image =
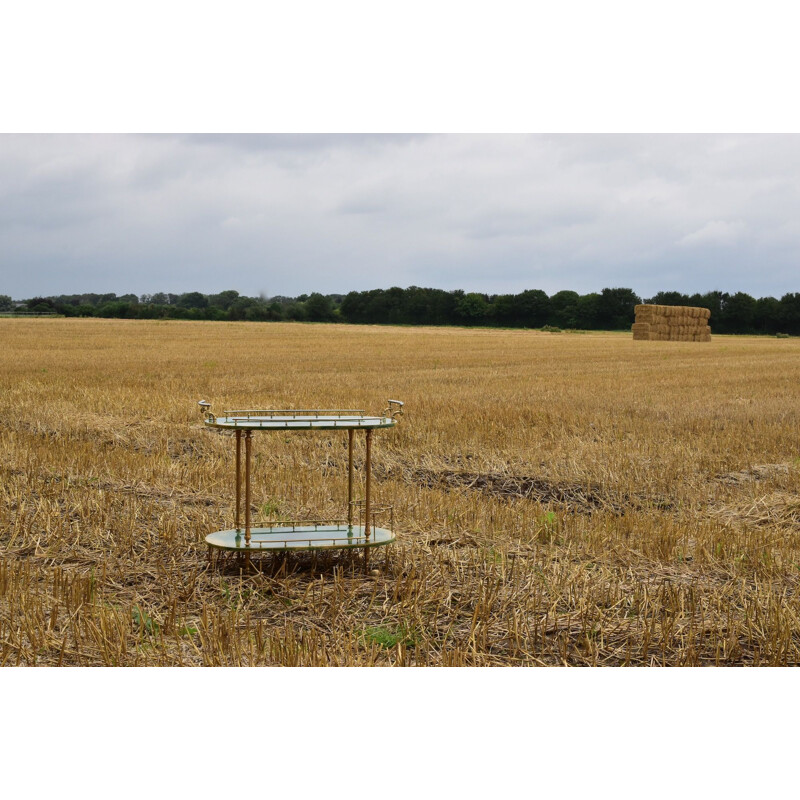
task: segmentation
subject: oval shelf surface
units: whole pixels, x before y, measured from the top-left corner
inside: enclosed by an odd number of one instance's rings
[[[271,527],[251,527],[251,539],[248,546],[245,542],[245,533],[244,528],[219,531],[206,535],[205,542],[212,547],[228,550],[250,551],[277,550],[305,550],[358,548],[382,546],[395,541],[395,535],[391,530],[378,527],[371,527],[369,541],[364,537],[364,525],[349,525],[344,524],[279,526]]]

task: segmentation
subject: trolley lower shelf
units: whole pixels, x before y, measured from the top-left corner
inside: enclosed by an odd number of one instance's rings
[[[279,551],[359,548],[383,546],[395,541],[395,534],[389,529],[370,526],[368,539],[364,536],[364,525],[349,525],[345,522],[340,524],[297,525],[251,528],[251,537],[248,545],[245,540],[245,532],[243,528],[219,531],[206,535],[205,540],[210,547],[227,550],[253,552],[266,550]]]

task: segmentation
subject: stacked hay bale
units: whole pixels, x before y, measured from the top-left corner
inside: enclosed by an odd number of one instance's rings
[[[710,312],[707,308],[658,305],[636,305],[635,310],[635,322],[632,327],[634,340],[683,341],[707,342],[711,340],[711,329],[708,323]]]

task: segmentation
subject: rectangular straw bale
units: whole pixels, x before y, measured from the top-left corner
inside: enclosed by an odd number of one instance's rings
[[[710,317],[710,310],[701,307],[679,306],[669,306],[653,304],[640,304],[634,307],[635,321],[632,327],[634,338],[664,341],[710,341],[710,328],[707,323]]]

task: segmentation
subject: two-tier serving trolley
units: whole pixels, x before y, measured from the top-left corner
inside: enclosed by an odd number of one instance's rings
[[[387,408],[379,415],[369,415],[361,410],[320,409],[308,410],[242,410],[224,411],[218,415],[211,412],[211,403],[199,401],[206,426],[234,432],[235,442],[235,519],[233,528],[209,533],[205,539],[211,550],[235,551],[248,557],[255,552],[363,548],[365,571],[369,565],[369,549],[394,542],[392,506],[373,503],[371,496],[372,446],[373,430],[394,427],[403,411],[403,402],[389,399]],[[335,520],[309,520],[254,523],[251,513],[252,435],[253,431],[346,431],[348,436],[347,508],[346,518]],[[365,436],[364,495],[362,499],[354,499],[354,472],[353,455],[354,435],[357,430],[363,430]],[[377,522],[380,516],[382,523],[387,515],[390,521],[390,527],[378,527]]]

